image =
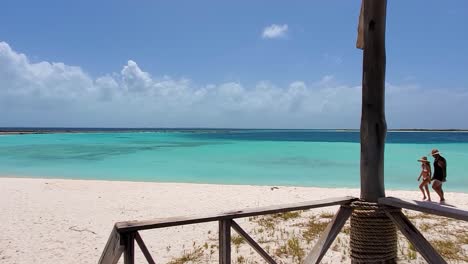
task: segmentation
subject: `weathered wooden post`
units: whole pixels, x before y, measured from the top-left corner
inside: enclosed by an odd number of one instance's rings
[[[384,178],[384,150],[386,134],[385,105],[385,79],[386,59],[385,42],[386,10],[387,0],[363,0],[361,6],[361,12],[359,20],[357,47],[363,49],[362,105],[362,110],[360,134],[361,140],[361,160],[360,167],[361,189],[361,201],[353,203],[354,210],[351,219],[351,255],[352,263],[396,263],[397,243],[396,228],[392,222],[386,215],[384,210],[377,203],[379,198],[385,197]]]
[[[360,171],[361,179],[361,198],[367,201],[376,202],[380,198],[385,196],[384,179],[384,148],[387,128],[385,117],[385,78],[386,62],[385,39],[386,7],[386,0],[364,0],[361,8],[363,22],[360,26],[364,37],[363,58],[362,97],[362,109],[360,134],[361,144],[361,167]]]
[[[232,219],[226,219],[224,220],[220,220],[219,223],[219,263],[222,264],[230,264],[231,262],[231,229]]]

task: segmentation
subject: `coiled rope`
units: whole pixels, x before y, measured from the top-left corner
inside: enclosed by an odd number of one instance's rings
[[[401,209],[385,207],[374,203],[359,200],[351,203],[351,207],[354,209],[351,217],[351,230],[350,234],[351,240],[351,248],[350,253],[353,263],[365,263],[380,262],[395,263],[397,256],[397,235],[395,226],[385,213],[385,211],[398,211]]]

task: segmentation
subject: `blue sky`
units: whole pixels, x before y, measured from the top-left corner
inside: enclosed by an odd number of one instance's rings
[[[17,1],[2,1],[0,12],[0,53],[0,100],[9,117],[0,121],[0,126],[82,126],[273,127],[310,128],[331,127],[358,127],[362,52],[355,48],[356,32],[360,1],[70,1]],[[390,127],[468,128],[468,122],[460,112],[468,112],[463,100],[468,99],[468,40],[465,27],[468,23],[468,1],[458,0],[442,5],[440,1],[412,1],[394,0],[387,3],[387,120]],[[433,118],[444,119],[434,123]],[[436,111],[431,105],[440,106]],[[272,33],[265,35],[269,27]]]

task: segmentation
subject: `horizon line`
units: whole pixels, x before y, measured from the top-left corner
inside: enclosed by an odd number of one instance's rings
[[[202,129],[209,130],[334,130],[357,131],[361,128],[264,128],[228,127],[98,127],[76,126],[67,127],[67,126],[0,126],[0,131],[14,131],[29,130],[27,131],[36,130],[45,130],[49,129],[58,130],[68,130],[75,129],[84,130],[88,129],[93,130],[102,129],[106,130],[111,129],[116,130],[120,129],[125,130],[204,130]],[[386,131],[468,131],[468,128],[390,128]]]

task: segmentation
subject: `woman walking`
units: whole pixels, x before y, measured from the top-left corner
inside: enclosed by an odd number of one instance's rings
[[[430,194],[428,186],[430,184],[431,180],[431,168],[430,163],[425,155],[422,158],[418,160],[421,164],[421,172],[417,180],[418,180],[419,182],[422,177],[422,181],[419,186],[419,187],[423,195],[423,200],[426,200],[431,201]],[[426,198],[426,194],[427,192],[427,196]]]

